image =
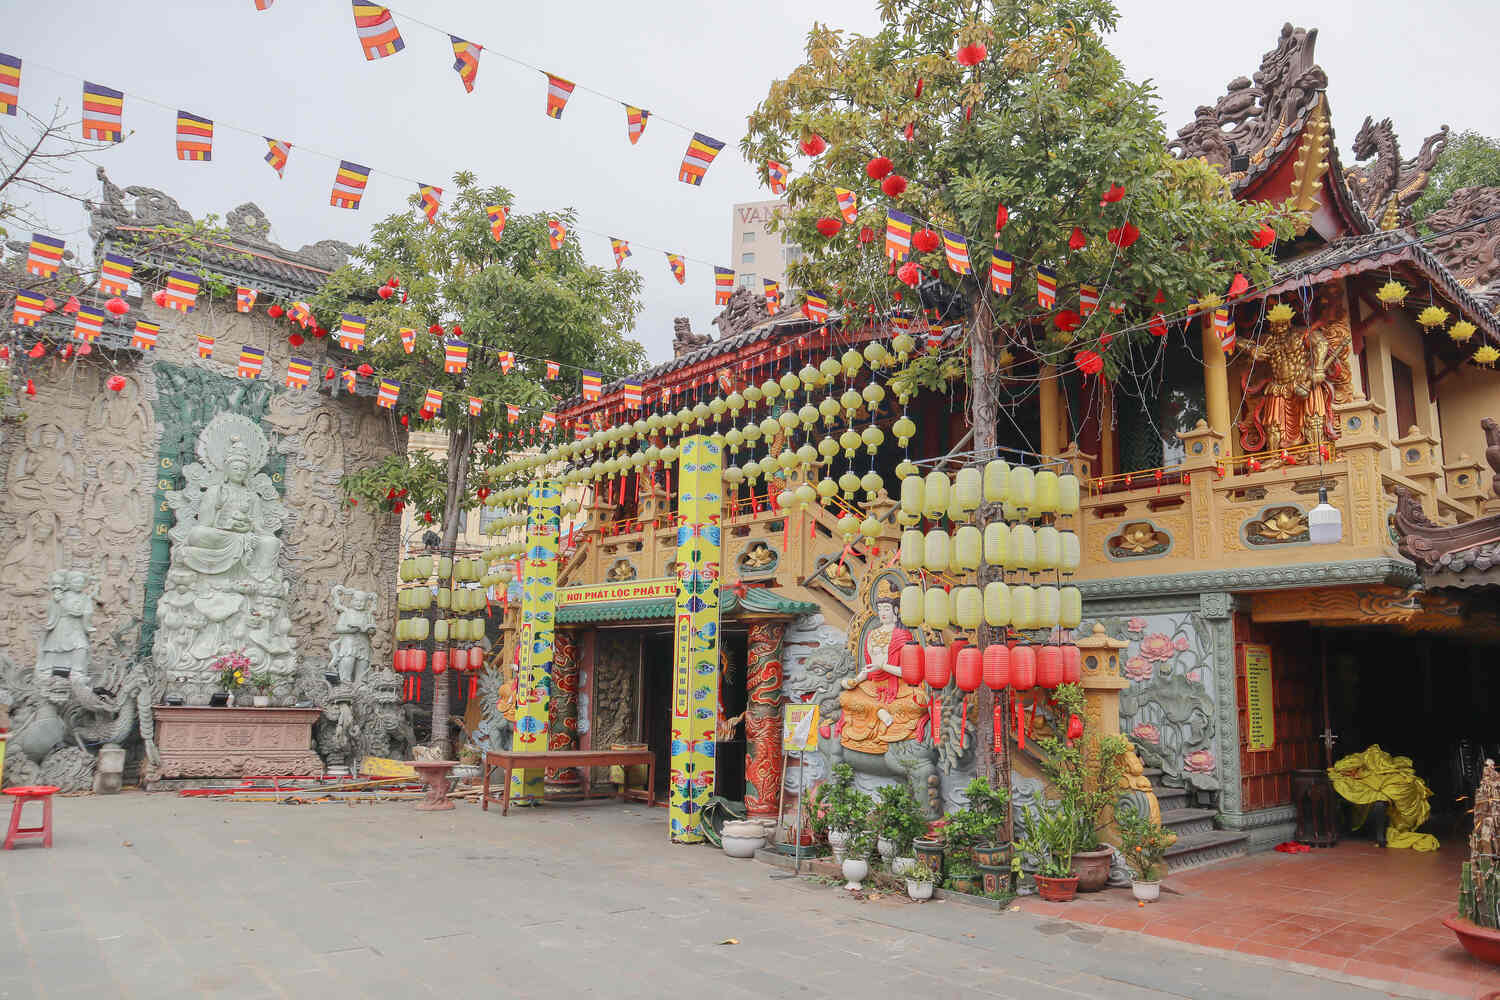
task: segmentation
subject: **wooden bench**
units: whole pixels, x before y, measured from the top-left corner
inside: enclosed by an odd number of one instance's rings
[[[621,766],[626,776],[617,797],[624,799],[629,787],[629,767],[639,765],[647,766],[646,799],[649,805],[655,806],[654,788],[655,754],[649,750],[550,750],[533,752],[517,751],[494,751],[485,753],[482,793],[482,809],[486,811],[493,800],[491,794],[491,776],[495,768],[505,771],[502,797],[498,800],[502,806],[502,815],[507,815],[511,796],[511,773],[513,769],[536,769],[547,768]],[[588,798],[590,783],[585,775],[584,798]]]

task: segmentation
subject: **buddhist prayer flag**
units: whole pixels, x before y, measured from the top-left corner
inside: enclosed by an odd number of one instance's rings
[[[130,348],[142,350],[153,350],[156,344],[160,329],[160,325],[143,320],[138,320],[132,335],[130,343]]]
[[[1107,308],[1112,315],[1122,315],[1125,310],[1125,303],[1119,299],[1110,303]]]
[[[472,93],[477,76],[479,56],[483,46],[458,37],[449,35],[455,57],[454,68],[460,77],[466,91]]]
[[[291,356],[288,361],[285,384],[288,389],[304,389],[308,386],[313,368],[312,362],[306,359]]]
[[[625,406],[633,410],[641,408],[643,400],[643,381],[638,380],[626,380],[622,385]]]
[[[507,207],[497,205],[495,206],[487,206],[485,210],[491,225],[492,238],[497,241],[501,239],[507,220]]]
[[[236,372],[238,377],[249,379],[257,379],[261,372],[264,360],[264,350],[250,345],[242,345]]]
[[[182,161],[211,161],[212,155],[213,121],[180,109],[177,114],[176,146],[177,158]]]
[[[1014,260],[1013,255],[999,251],[993,251],[990,275],[991,290],[1002,297],[1011,295],[1014,267]]]
[[[301,301],[293,301],[289,307],[288,311],[291,321],[305,328],[313,324],[314,320],[309,303]]]
[[[764,292],[766,299],[768,313],[776,313],[780,308],[780,297],[779,282],[768,279],[762,279]]]
[[[291,143],[263,136],[268,146],[268,151],[264,159],[281,178],[284,168],[288,160],[291,147]]]
[[[507,423],[514,424],[519,421],[520,410],[519,406],[512,404],[507,404]]]
[[[701,185],[705,173],[725,144],[701,133],[694,133],[685,153],[679,173],[679,181],[696,186]]]
[[[398,400],[401,382],[383,379],[379,383],[377,398],[377,406],[385,408],[393,408]]]
[[[462,372],[467,364],[469,349],[467,343],[455,338],[450,338],[445,343],[445,372],[449,374],[456,374]]]
[[[46,297],[30,291],[17,290],[13,315],[13,325],[33,326],[44,312]]]
[[[236,288],[236,308],[239,313],[249,313],[254,305],[258,294],[257,289],[241,286]]]
[[[357,383],[357,374],[354,370],[348,369],[343,369],[340,374],[346,392],[352,394],[355,392]]]
[[[342,314],[340,331],[337,338],[340,346],[346,350],[357,351],[364,345],[367,322],[365,317],[348,313]]]
[[[20,58],[0,53],[0,112],[10,116],[15,116],[18,109],[22,62]]]
[[[838,207],[846,223],[853,225],[857,220],[858,216],[857,202],[854,192],[846,189],[834,187]]]
[[[735,273],[732,269],[715,266],[715,305],[728,305],[733,292]]]
[[[1037,301],[1040,308],[1049,309],[1055,305],[1057,287],[1055,270],[1039,265],[1036,269]]]
[[[421,197],[421,207],[430,224],[434,224],[440,208],[440,202],[444,189],[428,184],[419,185],[419,190]]]
[[[133,259],[113,253],[105,253],[100,266],[99,290],[104,295],[119,296],[127,293],[133,272]]]
[[[951,270],[960,275],[970,274],[971,268],[966,239],[961,235],[943,229],[943,241],[946,260]]]
[[[402,50],[404,43],[388,8],[380,5],[352,0],[353,16],[361,48],[367,60],[375,60],[386,57]]]
[[[558,362],[548,360],[545,362],[546,368],[546,374],[545,376],[547,380],[554,380],[558,377],[560,367]]]
[[[1099,291],[1097,286],[1085,284],[1080,286],[1079,293],[1079,315],[1086,317],[1097,311],[1099,300]]]
[[[819,323],[826,322],[828,318],[828,304],[826,296],[822,292],[808,291],[805,295],[805,300],[803,308],[804,315],[813,322]]]
[[[514,365],[515,357],[514,353],[510,351],[497,351],[497,358],[499,366],[503,374],[508,374]]]
[[[274,0],[254,0],[256,9],[260,11],[264,11],[270,9],[274,2]]]
[[[681,255],[672,253],[666,253],[671,272],[679,284],[684,284],[685,280],[685,260]]]
[[[107,142],[119,142],[123,136],[122,114],[123,106],[123,92],[86,81],[83,88],[83,104],[82,133],[84,138]]]
[[[215,342],[215,338],[211,336],[201,334],[197,336],[197,346],[198,356],[203,359],[211,357]]]
[[[583,369],[581,373],[581,387],[584,400],[590,402],[598,400],[601,394],[602,380],[600,373]]]
[[[904,259],[910,251],[913,228],[913,218],[909,215],[894,209],[887,209],[887,225],[885,241],[885,253],[892,261]]]
[[[567,232],[567,227],[562,221],[554,219],[549,219],[547,224],[549,233],[549,240],[551,248],[554,250],[560,249],[565,241]]]
[[[621,268],[623,264],[623,260],[631,256],[631,251],[627,241],[617,238],[612,237],[610,241],[617,269]]]
[[[371,169],[349,161],[341,161],[332,190],[330,201],[330,206],[358,210]]]
[[[556,416],[555,412],[544,412],[540,420],[540,428],[544,431],[551,431],[556,425]]]
[[[415,330],[411,328],[400,328],[399,331],[400,340],[403,348],[406,353],[410,354],[414,351],[415,335]]]
[[[647,110],[631,106],[626,106],[628,139],[634,146],[643,134],[651,113]]]
[[[92,342],[101,331],[105,318],[105,313],[103,309],[87,305],[80,305],[75,321],[74,334],[75,338],[87,342]]]
[[[576,84],[548,73],[547,103],[546,110],[547,115],[555,119],[561,119],[565,107]]]
[[[891,319],[894,328],[903,332],[909,330],[911,323],[911,316],[907,312],[893,312]]]
[[[192,312],[195,308],[196,296],[200,287],[200,280],[194,275],[175,270],[168,272],[164,288],[166,308],[185,313]]]
[[[482,401],[480,397],[469,396],[469,412],[470,416],[476,417],[480,416],[482,409]]]
[[[789,166],[773,160],[767,160],[766,165],[768,181],[771,192],[778,195],[786,192],[789,173]]]
[[[27,273],[43,278],[51,278],[58,270],[64,254],[65,241],[48,235],[34,233],[30,245],[26,266]]]
[[[424,398],[424,408],[435,415],[440,413],[442,409],[443,392],[429,387]]]
[[[1213,327],[1221,348],[1226,354],[1232,352],[1235,348],[1237,340],[1235,326],[1230,317],[1230,309],[1226,306],[1216,308],[1213,312]]]

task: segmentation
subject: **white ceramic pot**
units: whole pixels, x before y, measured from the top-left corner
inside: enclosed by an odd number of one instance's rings
[[[868,864],[865,860],[853,858],[845,858],[841,864],[841,870],[846,882],[845,888],[851,890],[862,890],[862,880],[867,877],[869,872]]]
[[[847,845],[850,835],[847,831],[831,829],[826,834],[836,862],[843,863]]]
[[[894,857],[890,863],[890,869],[893,875],[900,877],[904,876],[915,867],[915,858],[911,857]]]
[[[1137,901],[1152,902],[1159,900],[1161,881],[1146,881],[1132,880],[1132,892]]]
[[[882,860],[888,863],[895,853],[895,846],[894,842],[884,837],[877,838],[877,850]]]
[[[255,695],[253,701],[254,707],[262,708],[269,707],[271,699],[268,695]]]
[[[907,891],[910,898],[914,900],[926,900],[932,897],[934,889],[934,883],[930,882],[920,882],[907,878],[906,883]]]
[[[765,827],[758,822],[744,821],[731,821],[725,823],[721,832],[722,843],[725,854],[735,858],[752,858],[765,842]]]

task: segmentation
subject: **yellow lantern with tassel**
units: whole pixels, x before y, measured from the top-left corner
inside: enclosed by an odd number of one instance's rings
[[[1010,589],[1008,585],[1000,580],[985,585],[983,592],[983,611],[986,624],[997,627],[1003,627],[1011,624],[1011,612]]]
[[[1058,569],[1066,575],[1071,575],[1077,572],[1081,564],[1081,547],[1078,534],[1071,531],[1059,532],[1059,541],[1060,547]]]
[[[1064,628],[1075,629],[1081,624],[1082,616],[1082,599],[1081,590],[1075,586],[1063,586],[1060,590],[1059,624]]]
[[[860,528],[860,520],[852,514],[847,513],[840,517],[837,523],[837,529],[847,545],[851,544],[858,535]]]
[[[907,514],[920,516],[923,511],[923,479],[917,475],[908,475],[901,480],[900,499],[900,505],[903,512]]]
[[[960,510],[966,515],[976,510],[980,506],[982,495],[982,478],[980,470],[974,467],[965,467],[958,471],[955,478],[953,490]]]
[[[966,525],[959,528],[953,535],[954,564],[962,572],[977,570],[981,559],[983,543],[980,530],[972,525]]]
[[[1010,569],[1031,571],[1037,569],[1037,547],[1035,530],[1028,524],[1021,523],[1012,525],[1010,535],[1010,562],[1006,568]]]
[[[1049,469],[1042,469],[1035,474],[1034,481],[1035,513],[1057,513],[1059,489],[1057,472]]]
[[[986,525],[983,534],[983,557],[986,564],[993,567],[1008,567],[1010,531],[1009,525],[1001,521],[996,521]]]
[[[947,627],[951,618],[951,603],[949,594],[939,587],[927,588],[924,594],[924,624],[935,629],[941,629]]]
[[[1045,628],[1057,628],[1060,620],[1060,598],[1059,589],[1052,585],[1043,585],[1036,588],[1036,627]]]
[[[1021,584],[1012,587],[1010,597],[1012,623],[1016,629],[1031,629],[1036,627],[1036,591],[1031,585]]]
[[[914,585],[903,586],[900,596],[900,618],[903,624],[911,628],[915,628],[923,624],[924,601],[922,587]]]
[[[1035,504],[1035,472],[1030,467],[1018,465],[1011,468],[1008,477],[1006,501],[1019,511],[1031,511]]]
[[[1059,568],[1061,559],[1061,546],[1060,531],[1049,524],[1036,529],[1037,561],[1037,568],[1045,570]]]
[[[914,574],[922,569],[924,564],[925,539],[923,534],[920,530],[910,529],[903,532],[900,543],[899,552],[899,564],[904,571]]]
[[[939,470],[934,470],[926,476],[923,492],[924,513],[931,518],[941,517],[946,513],[949,503],[950,484],[947,475]]]
[[[976,586],[960,586],[953,591],[952,598],[954,619],[959,626],[968,629],[977,628],[983,620],[983,603],[980,589]]]
[[[985,464],[983,472],[983,496],[985,501],[991,503],[1003,503],[1007,498],[1007,492],[1010,468],[1009,464],[1003,460],[994,460]]]
[[[1077,476],[1070,473],[1059,476],[1058,481],[1058,494],[1057,513],[1064,515],[1076,515],[1080,508],[1080,482]]]
[[[924,566],[928,571],[940,573],[947,571],[951,556],[951,538],[945,530],[935,529],[926,533],[924,541]]]

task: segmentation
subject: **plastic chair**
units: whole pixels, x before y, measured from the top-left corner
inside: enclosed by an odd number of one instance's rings
[[[4,789],[4,793],[15,798],[8,830],[3,846],[5,850],[13,850],[18,840],[41,839],[43,847],[52,848],[52,797],[59,789],[55,786],[20,786]],[[33,827],[21,827],[23,807],[30,802],[40,802],[43,809],[42,825]]]

